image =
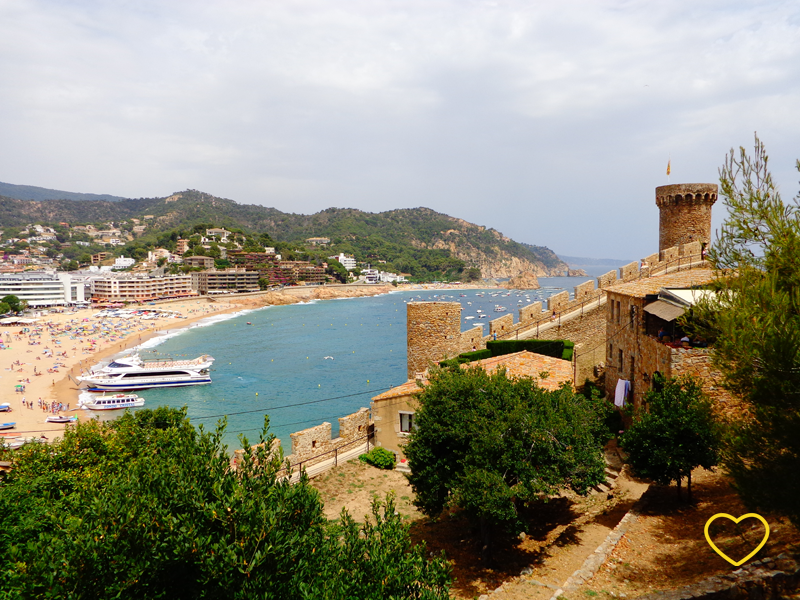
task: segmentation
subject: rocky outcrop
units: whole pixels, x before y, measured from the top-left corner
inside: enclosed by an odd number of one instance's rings
[[[536,275],[530,271],[526,271],[512,278],[501,286],[508,289],[517,289],[521,290],[526,289],[538,289],[540,286]]]
[[[570,269],[567,269],[566,277],[588,277],[588,275],[585,270],[581,269]]]

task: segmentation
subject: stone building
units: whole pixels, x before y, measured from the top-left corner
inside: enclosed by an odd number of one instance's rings
[[[676,304],[672,305],[676,309],[669,314],[660,303],[669,304],[659,298],[659,294],[667,290],[690,290],[710,283],[714,278],[714,272],[709,268],[684,271],[646,278],[610,287],[606,290],[606,339],[605,386],[609,398],[613,399],[618,380],[623,379],[631,382],[631,391],[627,401],[639,408],[646,393],[652,386],[655,371],[666,377],[671,377],[676,369],[674,365],[684,360],[683,353],[687,350],[682,347],[672,347],[658,340],[659,329],[666,324],[671,323],[685,311]]]
[[[711,237],[711,211],[718,194],[718,186],[714,184],[676,184],[656,187],[656,203],[660,210],[659,241],[659,253],[664,249],[694,242],[709,244]]]
[[[375,443],[402,456],[403,446],[414,425],[414,415],[418,405],[416,399],[426,381],[425,379],[411,379],[405,383],[372,398],[371,410],[375,429]],[[572,383],[573,377],[572,362],[525,351],[515,353],[489,358],[462,365],[462,368],[478,366],[490,373],[502,368],[506,370],[507,376],[512,378],[525,376],[535,379],[540,387],[550,390],[555,390],[565,383]]]

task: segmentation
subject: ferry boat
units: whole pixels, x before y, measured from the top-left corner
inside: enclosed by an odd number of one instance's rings
[[[76,378],[80,385],[84,383],[89,385],[88,391],[130,391],[153,388],[203,385],[212,383],[209,370],[215,359],[205,354],[191,360],[159,359],[143,361],[137,353],[128,357],[117,359],[103,367]]]
[[[136,394],[130,393],[125,394],[119,394],[94,396],[90,399],[80,403],[81,408],[89,410],[110,410],[123,409],[144,406],[145,400]]]

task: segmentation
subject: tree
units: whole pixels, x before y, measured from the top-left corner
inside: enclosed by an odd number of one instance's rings
[[[8,306],[11,312],[18,312],[22,311],[24,307],[24,303],[15,295],[6,295],[1,301]]]
[[[605,403],[575,394],[568,386],[552,392],[540,388],[529,378],[508,379],[504,371],[489,374],[477,367],[467,369],[455,368],[435,369],[419,398],[419,408],[415,414],[415,428],[405,449],[411,470],[409,480],[416,494],[415,504],[428,516],[438,516],[448,505],[461,508],[475,525],[479,526],[484,556],[491,557],[493,530],[502,527],[517,532],[525,529],[518,511],[520,505],[541,500],[563,488],[570,488],[582,495],[605,478],[602,448],[608,436],[602,422]]]
[[[338,260],[334,259],[328,259],[328,265],[325,271],[325,273],[334,277],[340,282],[343,283],[347,283],[348,276],[349,274],[347,270]]]
[[[128,413],[112,424],[89,421],[68,429],[61,440],[49,445],[30,444],[13,455],[14,467],[0,487],[0,597],[9,598],[273,598],[448,598],[449,567],[443,557],[427,560],[424,546],[411,546],[407,527],[395,512],[393,499],[373,505],[373,517],[360,527],[344,511],[338,524],[328,525],[318,495],[304,474],[296,485],[277,477],[282,454],[269,451],[275,440],[264,430],[258,447],[248,448],[235,471],[221,441],[222,426],[213,433],[195,430],[180,410],[161,408]]]
[[[721,194],[728,209],[728,216],[709,254],[709,259],[720,275],[714,286],[716,295],[698,303],[691,323],[695,332],[714,340],[713,362],[721,373],[724,386],[743,401],[747,411],[728,436],[722,462],[732,476],[736,488],[747,507],[783,513],[800,526],[800,445],[800,332],[800,197],[790,204],[784,203],[769,170],[767,152],[756,135],[752,157],[742,148],[730,151],[720,171]],[[800,172],[800,159],[795,165]]]
[[[691,378],[667,380],[659,391],[652,390],[646,395],[645,404],[650,408],[635,415],[633,425],[622,435],[621,444],[630,457],[629,462],[637,475],[655,481],[661,485],[668,485],[673,481],[677,481],[679,498],[681,479],[687,478],[688,499],[691,503],[691,472],[699,466],[709,470],[718,464],[720,442],[719,430],[713,415],[710,402],[703,393],[699,382]]]

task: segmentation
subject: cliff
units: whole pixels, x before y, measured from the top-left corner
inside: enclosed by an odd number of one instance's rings
[[[527,271],[517,276],[513,277],[501,286],[508,289],[517,289],[521,290],[528,289],[538,289],[540,286],[537,277],[534,273]]]

